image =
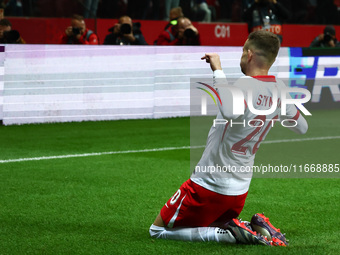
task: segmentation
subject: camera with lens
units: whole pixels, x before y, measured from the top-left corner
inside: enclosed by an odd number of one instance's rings
[[[186,28],[188,29],[185,29],[184,34],[184,36],[188,38],[192,38],[196,37],[196,34],[194,30],[190,28]]]
[[[20,39],[20,35],[18,31],[16,30],[12,30],[8,31],[4,31],[3,34],[3,42],[6,43],[10,44],[15,43],[19,43]]]
[[[72,27],[72,32],[75,36],[76,35],[80,34],[80,28],[74,27]]]
[[[132,28],[130,24],[124,23],[125,24],[121,24],[120,29],[120,33],[124,35],[125,34],[130,34],[132,30]]]
[[[333,38],[331,34],[327,32],[328,33],[324,33],[324,42],[326,43],[330,42],[332,38]]]

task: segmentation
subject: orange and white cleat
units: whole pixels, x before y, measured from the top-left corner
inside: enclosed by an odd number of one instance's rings
[[[285,234],[280,233],[280,229],[276,228],[270,223],[269,218],[265,217],[264,214],[260,214],[258,213],[254,215],[253,214],[251,221],[251,225],[252,229],[266,237],[270,241],[272,241],[272,245],[275,246],[288,246],[288,241],[285,236]]]
[[[272,240],[270,242],[272,246],[282,246],[286,247],[287,246],[286,243],[279,239],[275,237],[272,237]]]
[[[248,225],[249,222],[242,222],[242,221],[238,219],[234,219],[229,222],[229,224],[227,228],[233,235],[237,241],[239,243],[246,244],[261,245],[272,246],[274,242],[270,242],[267,238],[263,236],[259,233],[257,233],[251,229]]]

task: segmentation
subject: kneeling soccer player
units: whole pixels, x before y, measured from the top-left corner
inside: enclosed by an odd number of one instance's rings
[[[272,126],[266,124],[261,126],[255,125],[242,126],[229,124],[212,126],[209,133],[207,143],[202,156],[189,180],[183,183],[179,190],[175,193],[163,207],[149,230],[151,236],[157,238],[193,241],[215,241],[219,242],[287,246],[287,241],[279,229],[275,228],[263,214],[256,214],[252,217],[251,222],[243,222],[237,219],[243,208],[252,177],[250,173],[230,172],[220,176],[210,172],[198,173],[196,169],[205,166],[235,166],[238,170],[243,166],[253,166],[256,152]],[[275,60],[280,47],[280,42],[276,35],[266,31],[257,31],[250,34],[244,45],[240,63],[241,69],[245,76],[239,79],[234,85],[246,95],[251,86],[253,106],[258,110],[267,110],[271,108],[270,101],[258,104],[260,98],[273,98],[278,97],[278,103],[281,99],[279,95],[272,95],[275,89],[285,87],[284,83],[273,76],[269,76],[268,72]],[[286,114],[282,116],[279,104],[275,111],[265,116],[253,114],[245,102],[245,111],[243,115],[234,115],[232,109],[232,100],[229,91],[222,86],[226,83],[225,75],[222,70],[219,55],[210,53],[201,58],[210,64],[213,73],[214,85],[221,99],[219,106],[219,112],[216,119],[236,120],[238,122],[253,122],[257,120],[294,120],[296,125],[288,128],[297,133],[304,134],[308,128],[307,122],[294,105],[287,105]]]

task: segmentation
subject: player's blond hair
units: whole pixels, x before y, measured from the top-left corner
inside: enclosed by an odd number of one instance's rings
[[[271,66],[274,62],[277,56],[280,46],[280,41],[278,37],[274,34],[270,32],[264,30],[261,30],[250,33],[248,37],[248,47],[254,49],[255,53],[263,57],[266,61],[269,66]]]

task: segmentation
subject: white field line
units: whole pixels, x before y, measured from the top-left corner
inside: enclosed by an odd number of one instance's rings
[[[191,149],[204,148],[206,145],[201,145],[199,146],[190,146],[172,147],[168,147],[148,149],[135,150],[117,151],[101,152],[93,153],[73,154],[54,156],[47,156],[27,158],[8,159],[4,160],[0,160],[0,164],[6,163],[19,162],[32,161],[36,161],[54,159],[62,159],[67,158],[86,157],[93,156],[110,155],[119,154],[142,153],[149,152],[168,151],[172,150]],[[325,140],[340,139],[340,136],[330,136],[326,137],[303,138],[299,139],[287,139],[277,140],[263,141],[262,144],[284,143],[289,142],[299,142],[308,141]]]

